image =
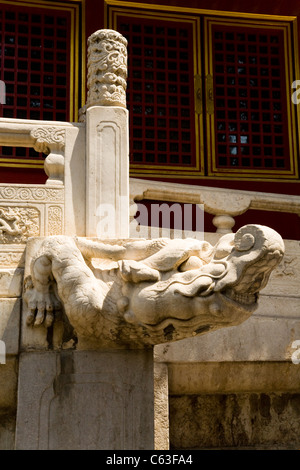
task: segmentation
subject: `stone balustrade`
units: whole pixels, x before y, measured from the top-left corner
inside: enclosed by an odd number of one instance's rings
[[[0,146],[31,147],[46,154],[45,163],[45,171],[48,176],[46,187],[64,186],[66,203],[76,198],[76,194],[80,194],[80,201],[79,206],[84,206],[85,192],[85,182],[82,176],[85,171],[85,160],[81,156],[86,152],[85,145],[86,123],[75,123],[25,120],[0,118]],[[300,214],[300,196],[210,187],[130,178],[130,218],[133,219],[137,209],[136,202],[146,199],[169,202],[204,205],[204,212],[214,215],[213,223],[216,228],[217,233],[230,233],[235,223],[234,217],[241,215],[250,209]],[[85,217],[83,208],[79,217],[82,222]],[[76,192],[74,193],[74,180],[76,184]],[[80,232],[84,234],[83,227]]]
[[[79,128],[84,126],[82,124],[51,121],[29,120],[0,118],[0,146],[27,147],[34,148],[37,152],[41,152],[47,155],[45,159],[44,166],[45,171],[48,177],[45,185],[64,185],[65,154],[67,146],[72,146],[72,131],[76,134]]]
[[[235,223],[234,217],[241,215],[250,209],[290,213],[296,214],[300,215],[300,196],[249,191],[218,188],[166,182],[146,180],[130,178],[130,187],[131,217],[133,217],[137,207],[135,203],[144,199],[177,203],[195,204],[204,205],[204,211],[214,215],[213,223],[216,228],[218,233],[230,233]]]
[[[47,234],[56,230],[52,225],[57,223],[58,214],[61,221],[59,230],[68,233],[78,233],[85,234],[85,146],[85,124],[50,121],[12,119],[0,118],[0,146],[25,147],[32,148],[47,155],[44,164],[44,168],[48,178],[45,185],[19,184],[0,184],[0,202],[4,219],[7,211],[14,211],[16,217],[21,217],[20,211],[31,210],[31,217],[36,214],[36,222],[39,227],[38,231],[40,235]],[[38,234],[32,232],[32,223],[29,236]],[[64,204],[69,208],[64,214]],[[7,239],[6,244],[12,242]],[[18,243],[25,242],[20,239]],[[27,217],[23,212],[22,216]],[[27,235],[23,233],[23,238]]]

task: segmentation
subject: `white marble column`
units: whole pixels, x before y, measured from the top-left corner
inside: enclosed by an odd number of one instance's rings
[[[98,30],[88,38],[88,78],[87,82],[88,90],[86,109],[86,231],[87,237],[112,238],[129,238],[129,147],[128,114],[126,107],[127,49],[127,41],[119,32],[112,30]]]
[[[128,111],[123,107],[93,106],[86,111],[86,213],[86,233],[88,237],[111,238],[129,238],[129,149],[128,126]]]

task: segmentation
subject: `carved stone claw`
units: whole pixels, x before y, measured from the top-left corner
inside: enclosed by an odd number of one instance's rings
[[[39,291],[33,286],[32,281],[30,275],[25,282],[25,291],[24,298],[27,303],[29,310],[26,320],[26,324],[29,326],[39,326],[43,324],[47,328],[51,326],[55,318],[57,319],[61,316],[61,312],[62,306],[55,293],[53,290],[53,285],[50,284],[48,292],[43,292]]]

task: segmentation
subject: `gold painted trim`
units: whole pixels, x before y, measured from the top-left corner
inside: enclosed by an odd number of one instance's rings
[[[69,72],[70,76],[70,80],[74,69],[75,54],[74,53],[74,19],[73,10],[71,13],[71,22],[70,43],[70,70]],[[74,121],[73,113],[74,115],[74,84],[73,80],[71,80],[70,81],[70,105],[69,103],[70,109],[70,121]],[[76,75],[75,78],[76,80]]]
[[[27,159],[25,156],[23,159],[19,158],[10,158],[0,157],[0,162],[15,163],[29,163],[40,164],[40,162],[43,166],[44,162],[44,158],[43,160],[31,159]]]
[[[0,167],[11,168],[30,168],[30,169],[34,168],[39,169],[43,169],[43,167],[37,165],[33,165],[17,164],[6,164],[0,163]]]
[[[12,161],[6,162],[8,161],[2,161],[2,159],[0,159],[0,166],[5,167],[12,167],[19,168],[17,167],[24,168],[39,168],[43,169],[44,167],[44,162],[32,162],[32,164],[28,163],[25,159],[21,162],[20,163],[16,163],[13,158]]]
[[[221,175],[199,176],[199,173],[194,172],[193,174],[182,174],[174,173],[174,174],[158,172],[136,172],[130,171],[130,176],[137,178],[141,177],[154,178],[158,178],[162,177],[166,178],[168,177],[174,179],[181,180],[193,180],[214,181],[218,180],[223,181],[244,181],[257,182],[264,183],[262,182],[278,183],[280,179],[272,177],[267,179],[264,177],[256,177],[246,176],[242,178],[240,176],[234,175],[225,176]],[[287,178],[283,176],[280,180],[280,183],[295,183],[299,184],[299,179],[294,176],[293,178]]]
[[[218,171],[212,171],[211,176],[216,176],[220,173],[225,174],[237,174],[240,176],[245,175],[249,175],[253,174],[257,176],[258,172],[256,169],[248,170],[250,169],[237,169],[235,170],[230,168],[225,168]],[[275,175],[279,174],[288,176],[292,173],[288,170],[281,171],[273,170],[261,170],[258,174],[267,175],[265,174]],[[168,171],[175,170],[187,170],[186,168],[180,167],[175,168],[173,165],[172,169],[166,166],[160,167],[152,165],[147,167],[149,171],[156,170],[164,170]],[[138,170],[144,168],[144,166],[137,166],[133,167],[131,166],[132,171]],[[187,171],[184,172],[187,173]]]
[[[199,15],[208,15],[224,17],[235,18],[240,18],[251,19],[255,20],[260,19],[276,21],[284,21],[282,20],[292,21],[298,18],[295,16],[283,16],[262,14],[244,13],[228,11],[224,11],[192,8],[172,6],[168,5],[151,4],[137,3],[129,2],[121,0],[103,0],[109,6],[123,7],[130,8],[138,8],[144,10],[157,10],[162,11],[183,13]]]
[[[161,165],[155,164],[157,165],[136,164],[132,163],[131,162],[130,167],[133,171],[137,170],[148,169],[149,171],[156,170],[160,172],[162,170],[171,171],[175,171],[179,170],[185,172],[192,172],[196,170],[198,175],[199,173],[199,169],[195,166],[185,166],[165,165]]]
[[[87,72],[86,41],[87,43],[86,32],[86,0],[75,0],[81,2],[81,108],[86,104],[86,88]]]
[[[41,8],[62,9],[71,9],[71,5],[63,2],[58,3],[58,8],[55,7],[52,2],[44,0],[25,0],[27,1],[19,0],[0,0],[0,3],[14,5],[19,6],[32,7]],[[64,7],[66,8],[61,8]]]
[[[179,172],[175,170],[165,169],[160,169],[156,167],[156,169],[137,169],[135,170],[131,169],[130,172],[131,176],[139,174],[140,175],[144,174],[146,176],[149,174],[154,176],[159,177],[162,175],[167,176],[174,178],[185,178],[183,177],[190,178],[193,176],[199,178],[199,171],[193,171],[181,173],[177,173]],[[205,175],[201,175],[202,178],[205,178]]]
[[[293,26],[293,40],[294,52],[294,56],[295,64],[294,62],[295,70],[295,80],[300,80],[300,68],[299,53],[300,53],[298,45],[298,28],[297,21],[294,21]],[[298,136],[298,146],[297,144],[298,155],[300,155],[300,138],[299,134],[300,124],[300,103],[297,104],[292,107],[296,106],[297,124],[297,132],[296,129],[296,124],[295,126],[295,130]],[[298,163],[299,159],[300,158],[296,159],[297,167],[297,172],[299,172],[299,167],[300,163]]]

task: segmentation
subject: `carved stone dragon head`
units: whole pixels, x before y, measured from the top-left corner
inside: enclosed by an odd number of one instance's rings
[[[267,227],[256,225],[248,225],[243,227],[235,234],[227,234],[220,238],[219,242],[212,248],[210,260],[208,260],[199,268],[193,255],[175,270],[164,274],[156,284],[144,283],[130,286],[127,291],[129,301],[125,318],[137,326],[142,325],[148,332],[150,337],[157,343],[179,339],[215,330],[223,327],[238,325],[247,319],[257,308],[259,291],[265,287],[272,271],[280,261],[284,253],[284,242],[278,233]]]
[[[38,326],[43,324],[48,328],[55,318],[57,310],[63,309],[78,338],[78,347],[102,348],[107,347],[146,348],[160,343],[182,339],[225,327],[238,325],[249,317],[257,307],[259,291],[265,287],[272,271],[280,261],[284,253],[284,243],[279,234],[270,228],[258,225],[247,225],[238,230],[236,234],[225,234],[214,247],[207,242],[190,239],[182,240],[159,239],[155,240],[102,240],[77,239],[61,236],[45,238],[31,261],[31,274],[27,279],[27,286],[24,297],[30,311],[27,324]],[[97,268],[92,261],[96,259],[100,260]]]

